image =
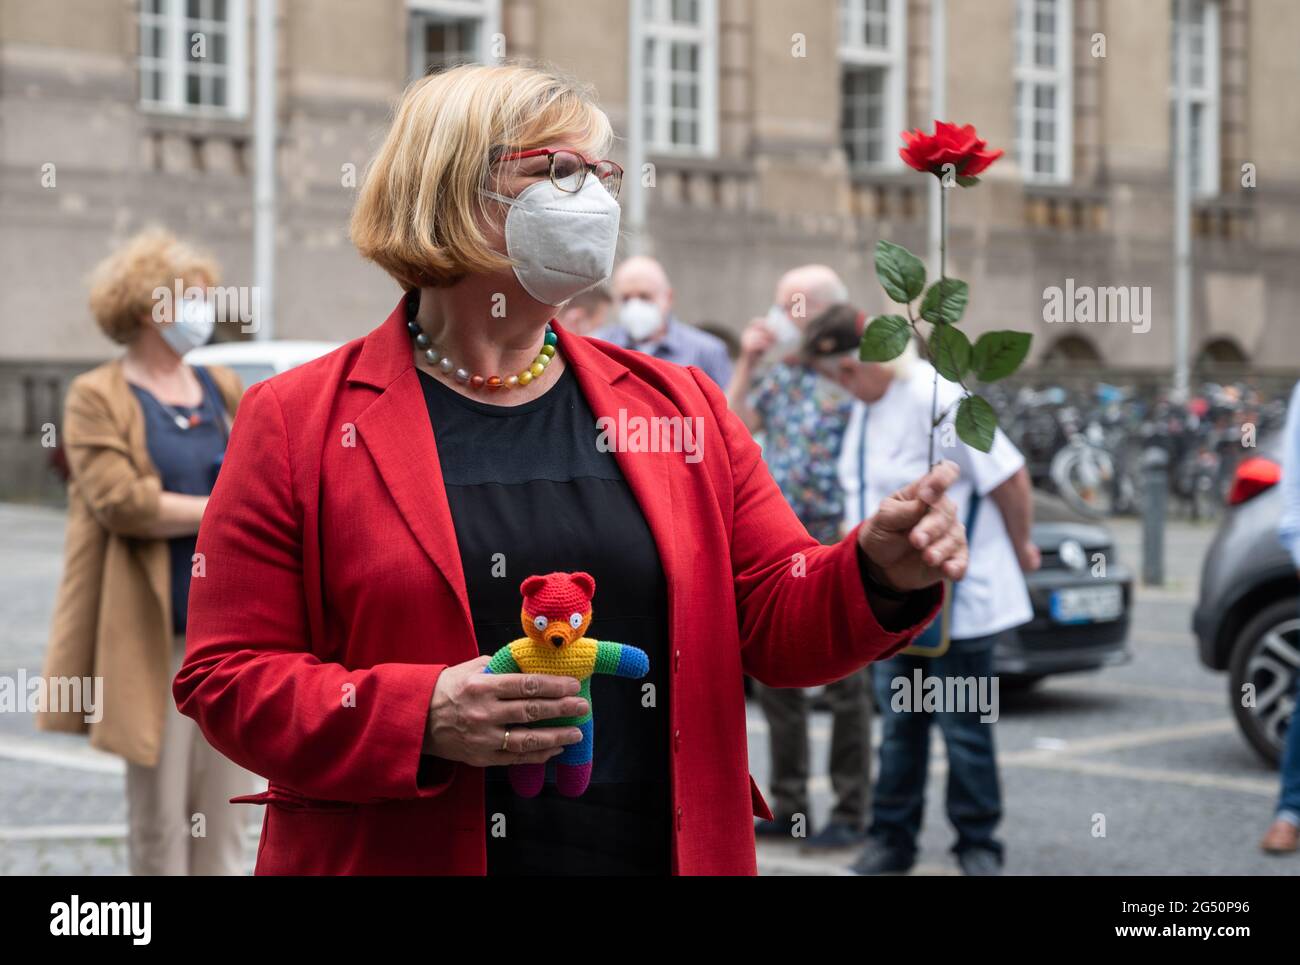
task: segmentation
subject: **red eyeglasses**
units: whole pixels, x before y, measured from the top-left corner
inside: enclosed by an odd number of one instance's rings
[[[605,189],[616,199],[619,195],[623,173],[621,166],[611,160],[588,161],[578,153],[570,150],[541,148],[516,152],[501,156],[497,161],[506,161],[545,156],[548,160],[548,173],[551,181],[559,190],[575,194],[581,189],[589,172],[594,174]]]

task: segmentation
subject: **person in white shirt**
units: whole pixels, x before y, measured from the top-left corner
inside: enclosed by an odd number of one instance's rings
[[[960,443],[953,423],[962,388],[940,378],[938,400],[939,423],[934,428],[934,458],[955,461],[962,474],[949,493],[969,530],[970,560],[967,576],[953,588],[949,651],[936,658],[901,653],[872,666],[873,689],[885,731],[867,844],[853,869],[862,874],[906,871],[914,864],[923,809],[931,719],[938,719],[949,757],[947,812],[958,836],[954,851],[966,874],[1000,874],[1004,847],[993,834],[1002,814],[990,709],[965,705],[924,708],[905,699],[916,681],[930,677],[970,682],[964,687],[944,686],[943,695],[993,692],[993,651],[1001,635],[1032,619],[1032,607],[1022,573],[1039,567],[1039,552],[1031,540],[1032,504],[1030,480],[1021,454],[999,429],[989,454]],[[845,502],[845,527],[850,529],[872,514],[884,498],[928,467],[934,369],[911,349],[889,364],[861,363],[857,355],[864,317],[853,306],[834,306],[808,325],[803,352],[821,375],[835,381],[855,397],[838,464]]]

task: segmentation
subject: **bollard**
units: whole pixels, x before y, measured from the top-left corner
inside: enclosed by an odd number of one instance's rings
[[[1164,528],[1167,509],[1168,487],[1168,454],[1163,448],[1152,446],[1144,450],[1142,461],[1143,472],[1142,521],[1143,525],[1142,562],[1143,583],[1148,586],[1162,586],[1164,581]]]

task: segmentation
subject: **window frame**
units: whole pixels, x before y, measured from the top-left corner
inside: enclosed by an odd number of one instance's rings
[[[1220,173],[1220,91],[1221,87],[1219,33],[1221,12],[1218,0],[1204,0],[1200,25],[1203,39],[1202,85],[1188,84],[1189,125],[1194,108],[1202,108],[1202,137],[1197,160],[1199,178],[1191,184],[1193,198],[1200,200],[1215,197],[1221,193]],[[1176,108],[1176,79],[1177,25],[1175,21],[1179,4],[1174,0],[1171,4],[1170,54],[1171,76],[1169,85],[1171,165],[1175,157],[1173,119]]]
[[[186,98],[190,37],[185,0],[160,0],[164,11],[156,13],[146,9],[147,0],[137,2],[137,41],[136,74],[138,88],[137,107],[144,112],[164,115],[242,120],[248,117],[248,47],[249,37],[247,0],[227,0],[226,17],[221,21],[225,26],[227,60],[224,66],[227,97],[223,106],[189,103]],[[144,31],[155,27],[162,30],[164,51],[158,56],[144,55]],[[160,75],[161,98],[157,100],[145,99],[145,70]]]
[[[660,11],[670,11],[671,0],[644,0],[645,18],[640,30],[642,41],[647,47],[652,39],[661,53],[653,64],[647,49],[643,54],[642,92],[647,78],[653,82],[654,99],[643,104],[645,120],[653,125],[645,141],[647,153],[675,157],[715,157],[718,150],[719,124],[718,15],[717,0],[696,0],[700,16],[696,25],[681,24],[658,16]],[[670,54],[672,42],[693,42],[699,47],[699,68],[696,75],[699,79],[698,139],[695,145],[676,144],[671,141],[672,109],[671,105]]]
[[[422,30],[413,28],[418,22],[422,25],[429,19],[443,18],[450,20],[478,20],[477,51],[473,62],[482,64],[497,63],[491,52],[492,38],[501,31],[501,0],[406,0],[406,19],[409,78],[413,80],[425,75],[430,70]]]
[[[1054,68],[1046,68],[1033,63],[1035,6],[1039,0],[1016,0],[1016,16],[1013,20],[1013,92],[1019,87],[1015,129],[1016,157],[1024,182],[1038,184],[1069,184],[1073,176],[1073,0],[1051,0],[1056,8],[1054,43],[1056,56]],[[1055,170],[1048,175],[1034,171],[1034,93],[1038,88],[1049,86],[1055,90],[1054,120],[1055,124],[1054,152],[1056,160]]]
[[[885,70],[882,160],[875,162],[854,162],[849,155],[841,105],[839,129],[840,138],[851,172],[899,170],[904,166],[898,150],[890,150],[890,134],[899,137],[906,126],[906,84],[907,0],[887,0],[886,17],[890,40],[886,48],[874,47],[861,42],[849,42],[843,29],[847,19],[860,28],[865,21],[863,17],[846,17],[846,13],[856,5],[855,0],[840,0],[837,4],[839,35],[837,48],[840,68],[839,95],[843,98],[844,76],[847,72],[875,68]],[[859,15],[864,11],[857,7]],[[853,35],[861,35],[859,29]]]

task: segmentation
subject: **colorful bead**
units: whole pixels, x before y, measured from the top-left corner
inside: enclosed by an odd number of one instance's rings
[[[459,382],[477,390],[485,388],[489,390],[525,386],[541,375],[557,353],[558,339],[549,322],[544,331],[544,344],[528,368],[518,374],[507,377],[474,375],[464,368],[457,368],[453,360],[438,350],[413,318],[413,309],[408,302],[408,315],[412,316],[408,322],[408,328],[418,349],[422,350],[426,361],[431,366],[436,366],[443,374],[452,375]]]

